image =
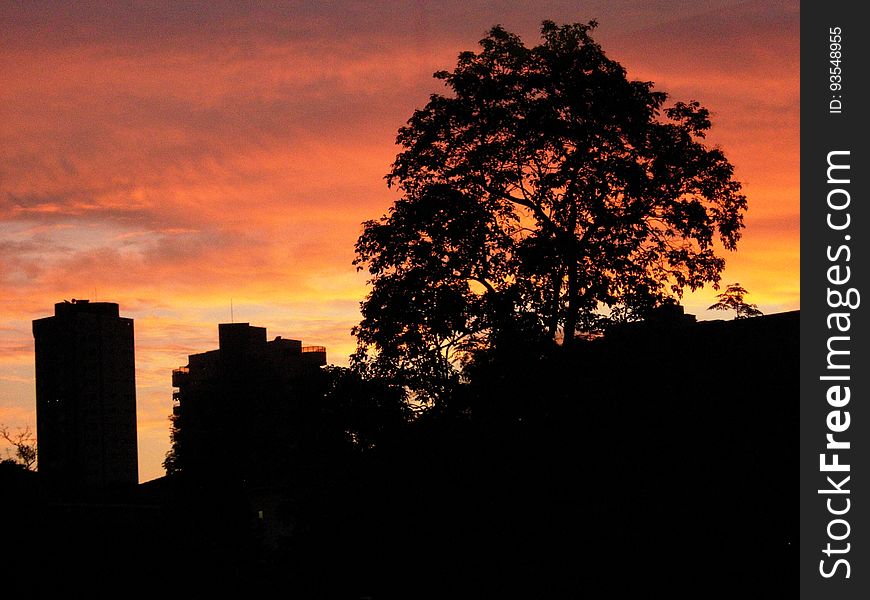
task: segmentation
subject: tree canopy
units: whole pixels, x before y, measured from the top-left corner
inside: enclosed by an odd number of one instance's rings
[[[544,337],[570,344],[579,332],[594,330],[605,320],[636,320],[661,301],[718,281],[725,262],[716,249],[735,250],[747,202],[722,150],[704,145],[705,134],[711,126],[708,110],[695,101],[673,103],[650,82],[628,80],[624,67],[609,58],[590,35],[597,23],[562,25],[546,21],[541,28],[542,44],[528,49],[519,37],[496,25],[480,43],[480,51],[460,53],[455,70],[435,73],[450,93],[433,95],[397,133],[400,150],[386,180],[403,193],[386,216],[367,222],[356,246],[358,267],[369,271],[371,291],[362,304],[362,321],[355,331],[359,344],[356,361],[436,394],[438,385],[456,378],[455,362],[472,350],[496,343],[501,336]]]
[[[708,307],[708,310],[735,310],[735,319],[739,319],[759,316],[763,314],[756,304],[748,303],[744,300],[744,296],[749,292],[738,283],[734,283],[727,286],[725,291],[717,295],[718,301],[712,305]]]

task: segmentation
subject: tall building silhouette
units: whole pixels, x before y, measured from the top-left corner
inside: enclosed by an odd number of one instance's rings
[[[279,337],[267,342],[267,329],[246,323],[219,324],[219,349],[190,355],[188,365],[174,370],[172,376],[175,405],[173,409],[173,449],[179,470],[206,477],[232,478],[261,481],[268,480],[282,469],[280,461],[290,455],[298,440],[296,435],[306,400],[318,393],[320,367],[326,364],[326,348],[322,346],[303,346],[301,341]]]
[[[116,488],[138,484],[138,474],[133,319],[119,317],[119,307],[116,303],[73,300],[55,304],[55,316],[33,320],[33,331],[35,342],[37,421],[39,472],[44,481],[59,491],[69,493]]]

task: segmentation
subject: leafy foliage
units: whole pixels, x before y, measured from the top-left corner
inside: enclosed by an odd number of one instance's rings
[[[528,49],[517,36],[497,26],[480,42],[481,51],[460,53],[456,69],[434,74],[452,91],[450,95],[433,94],[398,132],[400,151],[386,180],[404,194],[380,220],[366,222],[357,244],[356,266],[371,273],[371,292],[362,304],[363,319],[355,331],[359,344],[356,361],[434,397],[457,381],[455,365],[508,329],[571,343],[578,331],[594,330],[603,318],[638,319],[659,302],[718,280],[725,261],[714,252],[716,242],[733,251],[739,238],[746,201],[723,153],[702,143],[711,124],[708,111],[697,102],[678,102],[666,107],[667,94],[654,90],[652,82],[628,81],[624,67],[608,58],[590,34],[597,23],[561,25],[543,22],[541,45]]]
[[[749,292],[738,283],[734,283],[727,286],[725,291],[717,295],[718,301],[714,304],[708,307],[708,310],[735,310],[736,314],[734,319],[740,319],[758,316],[764,314],[758,308],[756,304],[751,304],[744,301],[744,296]]]

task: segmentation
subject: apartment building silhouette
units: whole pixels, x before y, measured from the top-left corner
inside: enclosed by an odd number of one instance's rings
[[[55,304],[55,315],[34,320],[38,454],[38,467],[41,478],[50,487],[63,494],[135,486],[138,482],[138,467],[133,320],[119,316],[119,307],[117,303],[73,300]]]
[[[301,341],[279,337],[268,341],[266,328],[252,326],[248,323],[219,323],[219,349],[190,355],[188,364],[172,371],[172,385],[178,390],[173,393],[173,452],[179,469],[193,475],[214,479],[233,479],[259,482],[272,480],[288,466],[281,461],[292,455],[298,439],[294,433],[305,420],[305,401],[318,393],[322,366],[326,364],[326,348],[322,346],[303,346]]]

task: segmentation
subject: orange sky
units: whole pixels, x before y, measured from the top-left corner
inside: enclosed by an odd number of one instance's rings
[[[236,320],[267,327],[270,333],[328,346],[329,362],[346,365],[366,279],[350,265],[361,222],[382,215],[395,197],[382,180],[396,153],[395,130],[442,85],[430,73],[454,67],[458,51],[469,49],[497,22],[536,45],[539,21],[601,21],[595,37],[635,78],[653,81],[676,100],[699,100],[712,111],[714,125],[708,140],[725,148],[750,201],[746,230],[738,252],[729,255],[723,283],[740,282],[765,313],[799,308],[799,18],[797,2],[682,1],[366,2],[282,2],[250,9],[228,1],[207,3],[151,2],[101,7],[34,2],[0,7],[0,302],[0,424],[36,427],[31,320],[52,314],[54,302],[77,297],[119,302],[123,316],[135,318],[141,480],[157,477],[168,442],[172,368],[187,363],[187,355],[217,347],[217,323],[229,321],[231,298]],[[686,310],[706,319],[724,315],[705,311],[717,292],[709,288],[685,298]]]

